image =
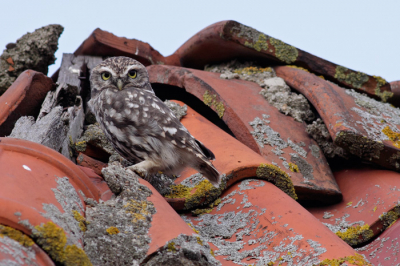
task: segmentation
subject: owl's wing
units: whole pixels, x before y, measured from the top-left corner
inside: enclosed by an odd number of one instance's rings
[[[211,159],[215,158],[214,154],[199,141],[194,138],[175,116],[171,110],[155,95],[145,90],[140,90],[136,88],[129,88],[122,94],[111,104],[117,106],[112,106],[122,117],[122,122],[119,127],[125,127],[131,136],[136,136],[144,142],[152,142],[148,145],[155,147],[158,140],[164,140],[169,142],[178,147],[199,153],[205,157]]]

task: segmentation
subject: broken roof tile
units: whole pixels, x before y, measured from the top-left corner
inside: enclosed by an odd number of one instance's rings
[[[261,89],[256,83],[239,80],[229,80],[221,79],[217,73],[170,66],[148,66],[151,84],[165,84],[183,88],[187,92],[195,96],[213,109],[226,124],[238,140],[262,156],[289,175],[301,200],[316,200],[328,202],[336,202],[341,199],[341,195],[328,165],[322,152],[315,141],[306,133],[306,124],[297,122],[292,118],[280,113],[277,109],[268,103],[260,93]]]
[[[247,60],[255,60],[261,62],[284,64],[294,64],[305,68],[316,74],[320,75],[339,84],[364,92],[371,96],[378,97],[382,93],[391,93],[390,84],[380,77],[373,76],[338,65],[313,55],[260,32],[255,29],[232,20],[218,22],[207,27],[196,34],[181,46],[173,55],[180,59],[181,66],[200,69],[203,69],[206,65],[218,62],[244,58]]]
[[[102,175],[101,170],[106,167],[107,167],[107,164],[105,163],[88,156],[87,155],[80,152],[76,160],[78,165],[92,169],[96,174],[101,176]]]
[[[147,43],[134,39],[128,39],[124,37],[118,37],[111,33],[97,28],[92,33],[80,46],[74,53],[74,55],[83,55],[106,56],[127,56],[139,61],[146,66],[153,64],[162,64],[166,63],[164,57],[156,50]]]
[[[382,170],[376,170],[369,168],[357,169],[345,170],[335,173],[335,177],[343,194],[343,201],[334,205],[319,207],[311,207],[307,209],[325,225],[353,246],[358,246],[367,242],[374,237],[379,236],[382,232],[399,218],[400,214],[399,197],[400,199],[400,174],[392,171]]]
[[[51,90],[54,85],[52,80],[41,73],[31,70],[24,71],[0,98],[0,138],[10,134],[16,121],[22,116],[37,116],[41,107],[42,102],[46,96],[47,92]]]
[[[82,166],[77,166],[82,170],[94,185],[99,192],[100,198],[101,200],[106,201],[111,199],[114,194],[112,192],[108,186],[107,182],[105,182],[104,178],[98,174],[91,168],[86,167]],[[107,165],[103,166],[107,168]]]
[[[222,194],[219,204],[207,213],[196,216],[183,214],[182,217],[194,227],[210,244],[217,259],[224,265],[250,264],[255,265],[268,265],[285,263],[289,265],[316,265],[325,259],[335,259],[354,255],[355,251],[312,216],[309,212],[287,195],[271,184],[262,180],[247,179],[236,183]]]
[[[277,75],[281,77],[293,88],[302,93],[315,107],[325,123],[334,143],[355,155],[367,161],[375,163],[387,168],[396,170],[400,170],[400,146],[399,141],[400,121],[399,117],[400,113],[399,109],[387,103],[382,103],[351,90],[345,89],[305,71],[285,66],[274,67]]]

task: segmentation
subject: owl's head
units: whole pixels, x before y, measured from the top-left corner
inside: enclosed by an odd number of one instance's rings
[[[94,68],[92,69],[90,77],[92,98],[96,97],[102,90],[110,89],[116,92],[121,91],[127,88],[132,87],[145,90],[152,91],[149,81],[147,70],[141,63],[131,58],[125,57],[112,57],[105,60]]]

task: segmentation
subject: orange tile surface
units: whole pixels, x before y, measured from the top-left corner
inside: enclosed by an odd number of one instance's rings
[[[342,147],[351,153],[365,160],[376,163],[386,168],[396,170],[400,170],[400,147],[398,143],[397,135],[400,130],[400,121],[398,121],[399,111],[387,104],[385,105],[381,103],[371,105],[368,98],[361,96],[354,97],[350,94],[355,94],[348,90],[341,88],[334,84],[305,71],[284,66],[280,66],[275,68],[277,76],[283,78],[287,84],[303,94],[315,107],[326,125],[332,138],[337,145]]]
[[[52,89],[54,84],[52,80],[41,73],[31,70],[26,70],[17,78],[13,84],[4,94],[0,96],[0,138],[10,134],[18,118],[22,116],[37,116],[39,112],[42,103],[48,91]]]
[[[190,221],[198,232],[208,240],[217,258],[224,266],[235,265],[239,263],[268,265],[269,262],[291,265],[312,265],[327,258],[331,259],[355,255],[355,251],[323,225],[298,203],[271,184],[262,180],[250,180],[239,181],[223,193],[220,204],[208,214],[204,214],[199,217],[195,217],[188,215],[183,216],[186,221]]]
[[[170,66],[149,66],[150,83],[157,84],[166,84],[180,87],[203,101],[206,94],[215,96],[214,101],[224,105],[224,111],[221,118],[231,130],[236,138],[269,161],[274,162],[284,171],[290,175],[300,199],[309,200],[317,200],[329,202],[337,202],[342,197],[324,156],[315,141],[311,139],[305,131],[305,124],[297,122],[292,118],[280,113],[276,108],[272,106],[259,94],[260,88],[256,83],[238,80],[228,80],[220,79],[218,74],[202,71]],[[271,132],[278,134],[280,141],[271,145],[265,144],[261,147],[256,141],[252,134],[255,130],[249,123],[255,123],[256,119],[263,119],[265,126],[272,128]],[[293,172],[284,166],[285,161],[295,163],[293,153],[295,157],[305,166],[298,172]],[[277,146],[283,144],[283,153],[279,155],[274,151]],[[311,152],[312,145],[318,148],[317,154]],[[302,174],[304,168],[312,170]],[[212,109],[218,113],[215,106]],[[221,130],[214,136],[219,136]],[[185,118],[181,121],[185,125]],[[225,143],[218,141],[223,145]]]

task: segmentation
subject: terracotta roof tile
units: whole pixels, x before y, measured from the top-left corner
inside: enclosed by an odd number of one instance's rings
[[[353,154],[365,160],[376,163],[387,168],[396,170],[400,169],[399,159],[397,155],[400,149],[396,132],[400,129],[399,110],[388,104],[381,103],[356,92],[351,90],[347,90],[305,71],[285,66],[275,67],[277,75],[281,77],[292,87],[302,93],[315,107],[327,126],[329,132],[335,143]]]
[[[148,66],[151,83],[167,84],[184,88],[188,92],[201,100],[215,111],[231,130],[237,139],[272,163],[276,163],[282,170],[289,174],[300,199],[305,200],[318,200],[328,202],[334,202],[341,199],[341,195],[325,158],[314,140],[306,133],[305,124],[297,122],[281,113],[267,102],[260,93],[261,88],[256,83],[238,80],[226,80],[219,78],[219,74],[184,68],[168,66]],[[259,136],[255,136],[259,130]]]
[[[9,135],[19,117],[24,116],[37,116],[39,112],[42,103],[48,91],[52,89],[54,85],[51,79],[47,77],[43,74],[32,70],[27,70],[22,73],[0,98],[0,136],[3,137]]]
[[[363,255],[374,265],[390,266],[399,264],[399,246],[400,224],[399,220],[395,223],[372,242],[365,246],[361,248],[357,249],[357,252]]]
[[[376,96],[375,90],[390,92],[390,85],[383,79],[379,77],[367,75],[327,61],[281,41],[240,23],[231,20],[218,22],[207,27],[196,34],[180,47],[175,53],[181,62],[181,66],[193,68],[202,69],[208,64],[239,58],[249,60],[266,61],[270,63],[287,64],[294,64],[305,68],[316,74],[321,75],[339,84],[362,91],[372,96]]]
[[[147,43],[114,35],[97,28],[73,54],[64,54],[61,68],[54,76],[59,86],[55,91],[52,79],[32,70],[25,71],[0,98],[0,136],[9,135],[18,118],[22,119],[16,126],[26,135],[33,134],[21,126],[25,122],[35,123],[48,116],[63,126],[62,149],[55,145],[53,150],[36,143],[10,138],[0,138],[0,260],[13,258],[3,248],[13,248],[25,257],[28,251],[35,253],[37,265],[60,265],[71,249],[80,254],[81,263],[108,261],[115,264],[128,260],[139,264],[166,265],[178,259],[184,264],[196,263],[203,265],[273,264],[288,265],[370,265],[365,258],[375,265],[397,265],[399,248],[400,182],[400,136],[399,109],[383,101],[400,106],[400,81],[387,83],[384,79],[348,69],[315,56],[235,21],[220,21],[198,32],[171,55],[165,57]],[[178,178],[161,176],[148,182],[122,167],[131,164],[117,155],[86,107],[90,92],[88,79],[90,70],[104,58],[111,56],[128,56],[146,64],[155,93],[161,98],[181,100],[174,103],[189,105],[180,122],[216,155],[213,164],[223,176],[221,186],[216,188],[193,169],[185,169]],[[48,234],[57,235],[57,249],[45,246]],[[15,239],[15,235],[36,241],[29,249]],[[290,100],[305,105],[298,113],[288,104]],[[284,92],[271,89],[271,82],[284,83]],[[51,138],[52,126],[47,124],[42,136]],[[18,62],[8,57],[4,61],[11,69]],[[283,95],[289,96],[282,102],[270,100]],[[254,75],[261,68],[270,75]],[[51,107],[58,112],[53,117]],[[34,263],[23,258],[27,265]]]
[[[55,264],[45,252],[34,243],[32,239],[27,236],[19,231],[10,227],[0,225],[0,261],[5,265],[16,265],[27,266],[31,265],[46,266],[54,266]]]
[[[130,57],[137,60],[146,66],[151,64],[164,63],[165,59],[161,54],[147,43],[134,39],[129,39],[122,37],[118,37],[111,33],[97,28],[80,46],[74,53],[75,56],[79,55],[112,56],[125,56]]]
[[[383,170],[377,170],[369,168],[364,169],[359,169],[345,170],[335,173],[335,177],[343,194],[343,201],[337,204],[328,206],[308,208],[309,211],[323,223],[327,225],[331,230],[345,238],[350,245],[357,246],[367,241],[378,235],[394,222],[400,214],[399,202],[400,194],[400,174],[391,171]],[[396,213],[397,216],[393,217],[386,213]],[[357,233],[353,229],[358,228]]]
[[[192,224],[194,228],[210,242],[217,259],[221,261],[223,265],[236,265],[240,263],[254,264],[260,262],[264,264],[283,262],[295,265],[301,261],[306,265],[312,265],[327,258],[331,259],[355,255],[355,251],[314,218],[309,212],[287,195],[271,184],[262,180],[250,180],[239,181],[223,193],[220,204],[210,212],[197,217],[183,215],[184,219]]]
[[[219,188],[213,187],[209,182],[204,180],[197,172],[192,169],[188,169],[182,173],[180,177],[175,180],[175,184],[185,187],[176,187],[176,189],[189,189],[191,194],[181,198],[182,193],[177,192],[177,196],[171,195],[165,199],[177,210],[190,209],[214,202],[224,189],[243,179],[257,176],[258,178],[267,180],[277,185],[292,197],[297,197],[288,176],[272,164],[269,160],[264,158],[236,140],[190,108],[188,106],[187,114],[181,121],[184,126],[190,131],[192,135],[206,146],[212,150],[216,158],[213,164],[221,174],[224,174],[223,182]],[[264,168],[273,172],[275,169],[275,175],[265,175],[261,172]],[[285,183],[285,177],[290,184]]]

